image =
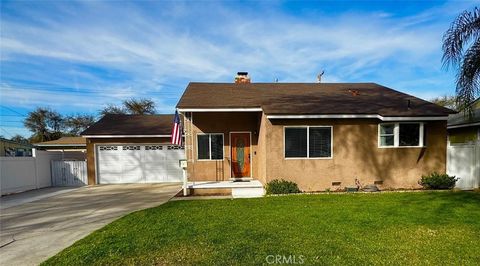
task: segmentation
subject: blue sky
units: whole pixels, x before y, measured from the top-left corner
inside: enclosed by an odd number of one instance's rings
[[[454,93],[454,72],[441,69],[441,38],[453,19],[461,12],[474,6],[473,1],[369,2],[327,1],[315,2],[261,1],[218,2],[214,1],[129,2],[125,1],[5,1],[1,0],[1,56],[0,135],[10,137],[15,134],[29,136],[30,132],[23,128],[22,118],[37,106],[49,107],[66,115],[80,113],[98,114],[98,110],[110,103],[115,104],[132,97],[154,99],[159,113],[172,113],[175,105],[189,81],[232,82],[236,71],[248,71],[254,82],[271,82],[277,78],[281,82],[314,82],[319,71],[325,69],[324,82],[376,82],[425,99]]]

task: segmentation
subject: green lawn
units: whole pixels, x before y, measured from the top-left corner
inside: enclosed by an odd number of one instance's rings
[[[93,233],[45,262],[46,265],[107,264],[111,265],[126,264],[194,265],[269,264],[275,261],[275,255],[282,259],[276,262],[292,262],[308,264],[335,264],[339,265],[376,264],[460,264],[478,265],[480,261],[480,193],[468,192],[421,192],[417,193],[345,194],[300,195],[271,197],[255,199],[177,201],[130,214]]]

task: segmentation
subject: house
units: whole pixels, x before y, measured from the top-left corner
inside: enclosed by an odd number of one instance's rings
[[[457,114],[449,115],[447,126],[448,132],[447,163],[447,173],[455,176],[459,178],[455,187],[462,189],[474,189],[480,187],[480,98],[479,98],[470,104],[471,111],[464,112],[462,111]]]
[[[296,182],[301,190],[310,191],[336,190],[355,185],[357,179],[362,185],[375,184],[384,189],[419,188],[418,181],[422,175],[434,172],[446,173],[447,117],[454,111],[374,83],[251,83],[249,77],[240,72],[235,83],[190,83],[178,103],[177,108],[184,118],[186,157],[188,161],[188,179],[195,182],[208,181],[257,180],[264,184],[274,179],[284,179]]]
[[[21,143],[10,140],[4,138],[0,138],[0,157],[31,157],[32,155],[32,151],[33,145],[32,145],[28,143]]]
[[[183,119],[185,147],[170,145],[173,115],[107,115],[82,133],[87,142],[87,159],[89,184],[152,182],[182,182],[182,170],[179,165],[179,160],[187,159],[188,188],[196,194],[202,191],[216,193],[230,192],[241,196],[240,188],[263,192],[262,186],[273,179],[284,179],[296,182],[303,191],[337,190],[356,185],[356,180],[364,185],[375,184],[383,189],[418,188],[418,181],[422,175],[437,172],[445,173],[446,167],[447,117],[454,111],[374,83],[251,83],[246,73],[239,73],[234,83],[189,83],[176,107]]]
[[[82,137],[60,137],[62,138],[56,140],[48,141],[37,143],[34,145],[39,149],[49,151],[73,151],[86,152],[86,139]]]
[[[183,147],[169,144],[174,115],[112,115],[105,116],[80,134],[86,139],[88,184],[137,183],[182,182],[182,170],[179,165],[179,160],[184,159],[185,153]]]

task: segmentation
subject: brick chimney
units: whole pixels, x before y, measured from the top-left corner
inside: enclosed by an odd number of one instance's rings
[[[237,72],[237,74],[235,78],[235,84],[240,84],[251,83],[251,80],[248,74],[248,72]]]

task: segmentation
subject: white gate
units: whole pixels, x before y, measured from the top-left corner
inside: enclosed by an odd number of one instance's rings
[[[51,161],[52,177],[53,186],[83,186],[88,184],[87,177],[87,172],[86,161]]]
[[[447,147],[447,174],[456,176],[459,179],[456,184],[456,187],[462,189],[470,189],[479,188],[480,182],[480,143],[460,144],[455,144],[453,145],[449,143]]]

